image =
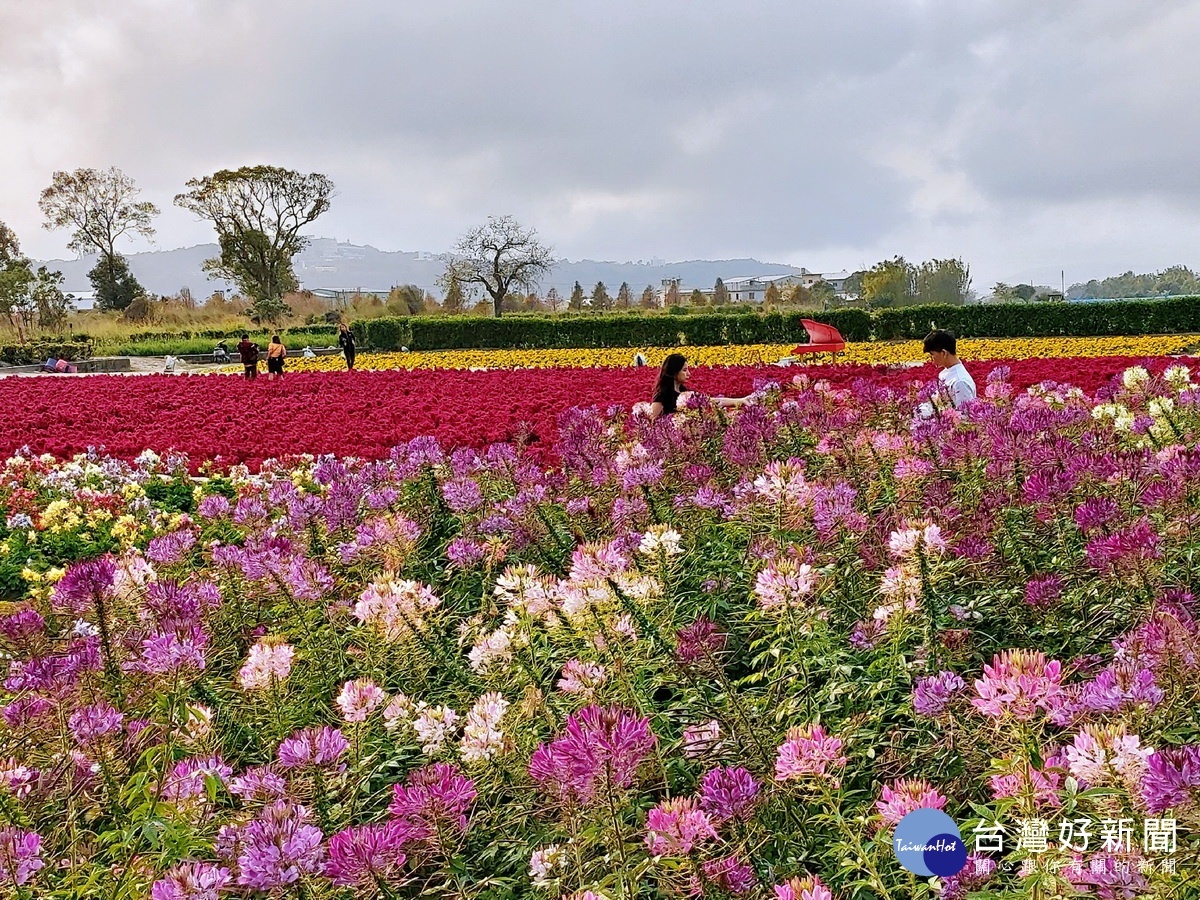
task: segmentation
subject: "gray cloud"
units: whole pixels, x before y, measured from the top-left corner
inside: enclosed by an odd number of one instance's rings
[[[1043,3],[1038,0],[860,0],[839,4],[780,0],[738,4],[693,0],[492,3],[456,0],[433,4],[315,0],[0,0],[0,217],[16,228],[29,252],[46,257],[61,254],[66,237],[40,231],[35,199],[55,168],[118,165],[161,207],[159,244],[173,246],[211,240],[209,229],[169,203],[186,179],[229,166],[265,162],[330,174],[340,193],[317,231],[389,249],[444,249],[487,214],[512,212],[570,258],[687,258],[753,255],[816,268],[855,267],[899,252],[914,258],[961,255],[973,264],[979,288],[995,280],[1049,279],[1068,266],[1068,280],[1196,260],[1192,236],[1200,222],[1200,127],[1191,114],[1200,98],[1192,51],[1200,35],[1200,3],[1159,0]]]

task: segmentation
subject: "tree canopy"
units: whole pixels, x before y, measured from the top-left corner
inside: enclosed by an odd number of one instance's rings
[[[453,278],[466,287],[473,286],[482,287],[492,300],[495,316],[502,315],[504,300],[512,289],[533,290],[541,277],[553,270],[552,250],[539,242],[534,229],[524,229],[512,216],[488,217],[487,223],[471,230],[457,243],[448,266],[439,283],[445,288]]]
[[[272,322],[287,310],[281,298],[298,286],[292,265],[293,258],[309,243],[299,232],[329,209],[335,186],[327,176],[317,173],[305,174],[278,167],[263,165],[223,171],[186,182],[187,192],[175,196],[174,203],[212,222],[217,232],[221,255],[204,263],[210,275],[232,281],[254,301],[248,313],[253,317]]]
[[[88,274],[102,309],[123,309],[142,290],[116,247],[117,240],[133,233],[149,239],[155,234],[151,219],[160,212],[152,202],[136,200],[140,192],[133,180],[118,169],[113,167],[105,171],[89,168],[54,172],[51,184],[40,195],[39,207],[45,217],[43,225],[47,230],[72,229],[68,249],[82,253],[96,253],[100,259]]]

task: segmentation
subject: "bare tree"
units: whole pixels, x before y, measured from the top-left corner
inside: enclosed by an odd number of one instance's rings
[[[492,300],[495,316],[500,317],[505,299],[512,288],[533,289],[541,277],[553,269],[552,250],[538,242],[535,230],[522,228],[511,216],[489,217],[487,223],[470,231],[458,242],[445,272],[438,282],[447,289],[453,280],[465,287],[482,286]]]

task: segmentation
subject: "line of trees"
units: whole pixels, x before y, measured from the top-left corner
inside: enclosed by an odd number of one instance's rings
[[[211,222],[217,234],[220,255],[203,263],[211,277],[232,281],[251,302],[246,314],[256,321],[274,322],[291,312],[282,298],[299,287],[292,260],[309,242],[299,232],[329,209],[335,186],[327,176],[317,173],[306,174],[273,166],[251,166],[189,180],[173,203]],[[96,265],[88,274],[101,310],[127,310],[145,294],[117,245],[126,238],[137,236],[152,240],[155,233],[152,220],[161,212],[153,203],[138,200],[139,190],[133,180],[115,167],[104,171],[88,168],[53,173],[51,184],[42,192],[39,203],[47,230],[70,230],[69,250],[97,255]]]
[[[919,304],[938,304],[961,305],[971,297],[971,280],[969,268],[961,259],[930,260],[917,265],[897,256],[890,260],[882,261],[860,275],[861,296],[869,308],[898,307]]]

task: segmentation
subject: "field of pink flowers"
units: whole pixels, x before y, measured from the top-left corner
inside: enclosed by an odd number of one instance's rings
[[[444,446],[482,448],[494,442],[527,441],[545,451],[556,441],[558,415],[573,406],[631,406],[650,397],[655,373],[643,368],[463,371],[437,370],[289,374],[280,384],[261,379],[249,384],[237,376],[113,376],[16,378],[0,379],[0,455],[25,447],[62,457],[100,447],[111,455],[131,460],[147,447],[161,454],[174,450],[187,454],[197,465],[209,460],[221,467],[243,462],[256,469],[263,460],[301,453],[351,455],[371,459],[385,459],[393,446],[421,436],[435,436]],[[1019,389],[1048,380],[1068,382],[1091,392],[1137,360],[1123,357],[1016,360],[1008,363],[1012,383]],[[806,376],[848,388],[861,381],[905,392],[935,376],[931,366],[914,369],[859,365],[801,366]],[[692,386],[711,395],[742,396],[760,381],[790,378],[795,371],[764,366],[696,369]],[[971,362],[973,377],[981,381],[1002,362]],[[1161,372],[1171,361],[1163,358],[1144,361],[1152,371]]]
[[[215,471],[201,479],[183,454],[86,453],[67,460],[20,452],[0,467],[0,890],[19,898],[457,898],[465,900],[729,897],[811,900],[1200,897],[1200,634],[1195,597],[1200,536],[1200,387],[1186,367],[1166,364],[1081,378],[1083,390],[988,366],[977,403],[914,421],[907,384],[860,378],[765,390],[735,417],[703,405],[654,424],[620,409],[557,409],[553,464],[521,447],[416,437],[360,460],[331,456]],[[890,847],[895,824],[917,807],[945,810],[972,851],[959,874],[926,879],[903,871]],[[699,373],[698,387],[738,393],[756,372]],[[325,414],[325,432],[371,427],[365,407]],[[341,382],[378,403],[390,380],[367,374]],[[170,390],[185,379],[126,379],[133,391]],[[485,409],[478,380],[455,383]],[[318,382],[294,378],[278,390],[301,393]],[[217,409],[236,389],[218,387],[209,401]],[[595,403],[585,383],[565,395]]]

